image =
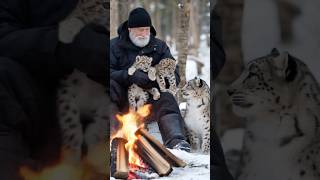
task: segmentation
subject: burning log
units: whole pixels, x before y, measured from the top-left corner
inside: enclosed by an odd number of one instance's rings
[[[127,140],[123,138],[115,138],[112,140],[111,151],[111,172],[112,176],[118,179],[127,179],[129,173],[128,162],[128,153],[125,148],[125,144],[127,143]]]
[[[169,161],[172,166],[179,167],[185,167],[186,165],[187,164],[173,154],[163,145],[156,139],[151,135],[144,129],[143,128],[139,128],[136,132],[136,136],[141,135],[145,137],[155,149],[158,153],[168,161]]]
[[[166,176],[171,173],[172,169],[171,164],[165,159],[157,152],[144,136],[138,135],[137,134],[137,139],[134,146],[134,150],[143,160],[143,161],[148,163],[159,175],[160,176]]]

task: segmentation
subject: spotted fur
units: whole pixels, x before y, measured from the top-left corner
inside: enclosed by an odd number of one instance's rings
[[[59,24],[59,40],[65,43],[71,43],[76,35],[79,33],[84,26],[90,23],[94,23],[97,24],[102,25],[108,29],[109,29],[109,8],[110,10],[109,0],[79,0],[77,5],[73,11],[62,21]]]
[[[97,147],[105,144],[109,136],[109,125],[110,103],[106,87],[103,86],[88,78],[86,74],[74,69],[73,73],[69,75],[60,81],[60,85],[57,94],[57,114],[61,130],[63,153],[67,153],[64,158],[68,163],[79,163],[84,155],[89,163],[102,173],[105,173],[105,165],[108,163],[97,165],[97,160],[90,161],[87,157],[95,157]],[[73,11],[64,20],[60,22],[58,31],[59,35],[59,40],[65,43],[71,43],[73,40],[75,35],[86,25],[90,23],[95,23],[103,26],[108,29],[109,24],[108,20],[109,12],[109,0],[79,0],[77,5]]]
[[[57,95],[57,113],[62,134],[62,139],[63,153],[68,151],[71,153],[66,158],[68,162],[76,163],[80,161],[82,155],[90,155],[93,149],[102,142],[105,142],[109,135],[108,132],[108,125],[110,110],[109,102],[110,103],[109,97],[107,96],[105,87],[91,80],[82,72],[75,70],[72,74],[65,79],[61,80]]]
[[[163,92],[168,92],[174,95],[175,95],[177,91],[175,74],[176,64],[176,60],[168,58],[164,58],[166,59],[163,59],[155,66],[156,70],[156,76],[157,82],[160,88],[160,91]],[[166,79],[168,80],[169,84],[169,89],[167,89]]]
[[[187,131],[192,149],[196,150],[200,149],[204,153],[210,153],[210,89],[208,85],[207,85],[205,81],[199,78],[195,77],[195,78],[189,81],[186,85],[181,91],[183,96],[187,101],[187,105],[186,114],[184,118],[185,123],[187,127]]]
[[[262,180],[279,179],[302,180],[313,180],[320,179],[320,140],[319,132],[320,92],[319,85],[306,65],[301,61],[286,52],[280,54],[275,48],[270,54],[252,61],[248,63],[245,69],[237,80],[232,83],[228,92],[231,97],[234,112],[238,115],[246,118],[247,120],[243,147],[244,151],[242,158],[241,167],[238,174],[238,179],[243,180]]]
[[[135,84],[132,84],[128,89],[128,97],[129,105],[131,110],[137,110],[141,107],[146,104],[149,98],[149,96],[148,92],[153,95],[153,100],[158,100],[160,97],[160,93],[157,88],[154,87],[150,89],[145,90]],[[153,58],[146,56],[137,56],[135,61],[133,65],[128,69],[128,73],[129,75],[133,75],[136,70],[141,70],[147,73],[150,80],[154,81],[156,78],[156,70],[155,68],[151,66]]]

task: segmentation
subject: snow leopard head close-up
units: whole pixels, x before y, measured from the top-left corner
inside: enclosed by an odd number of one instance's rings
[[[194,77],[196,78],[190,80],[181,90],[183,98],[188,99],[197,98],[208,97],[209,99],[210,95],[210,89],[206,82],[198,77]]]

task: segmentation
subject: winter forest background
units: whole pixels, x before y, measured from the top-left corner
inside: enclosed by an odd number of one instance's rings
[[[239,162],[239,155],[242,144],[243,130],[245,120],[238,117],[233,114],[232,109],[226,90],[229,84],[239,76],[245,64],[252,59],[268,54],[274,46],[281,51],[287,51],[307,64],[319,83],[320,79],[320,73],[319,69],[320,65],[320,40],[319,36],[320,30],[320,22],[317,17],[320,17],[320,0],[221,0],[215,0],[210,3],[216,5],[211,8],[214,8],[221,17],[223,22],[224,47],[226,52],[226,63],[221,73],[216,81],[215,86],[217,93],[216,97],[217,123],[214,129],[219,132],[225,152],[228,165],[233,175]]]

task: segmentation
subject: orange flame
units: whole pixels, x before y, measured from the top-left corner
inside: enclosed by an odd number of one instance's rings
[[[133,151],[133,147],[135,142],[137,139],[135,133],[139,128],[143,127],[143,119],[149,115],[151,111],[151,105],[147,104],[137,110],[137,112],[130,110],[130,112],[124,115],[121,115],[117,114],[116,117],[122,124],[121,130],[120,128],[121,133],[118,132],[117,134],[121,134],[122,133],[123,135],[128,141],[125,146],[127,150],[129,153],[129,163],[132,164],[138,165],[143,167],[143,164],[137,154]]]
[[[21,176],[24,180],[89,180],[103,177],[109,177],[108,173],[106,169],[109,157],[107,157],[108,153],[106,153],[107,149],[105,144],[98,144],[93,148],[92,152],[87,155],[79,164],[71,163],[65,160],[65,157],[71,152],[62,151],[60,160],[52,166],[46,167],[40,170],[36,171],[33,170],[27,166],[20,167],[19,172]]]
[[[21,167],[20,169],[20,173],[24,179],[25,180],[71,180],[77,180],[81,179],[82,173],[81,175],[81,171],[77,168],[66,164],[61,164],[59,165],[54,167],[50,167],[46,168],[40,172],[37,172],[32,170],[27,167]]]

